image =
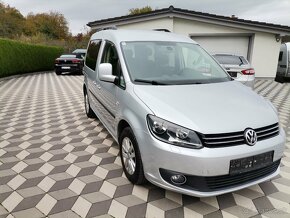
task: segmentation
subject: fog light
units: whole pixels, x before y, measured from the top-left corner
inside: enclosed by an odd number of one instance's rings
[[[171,176],[171,177],[170,179],[173,184],[177,185],[181,185],[185,184],[187,180],[185,176],[181,174],[179,174],[175,175]]]

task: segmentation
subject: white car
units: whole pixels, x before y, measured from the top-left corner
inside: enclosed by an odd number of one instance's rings
[[[214,54],[213,56],[229,74],[231,77],[247,86],[251,87],[252,89],[254,88],[255,78],[255,71],[245,57],[239,55],[225,54]]]
[[[96,115],[120,146],[120,154],[124,172],[128,179],[135,184],[143,184],[147,180],[161,187],[184,194],[203,197],[218,195],[237,190],[269,180],[279,174],[279,166],[283,153],[285,142],[285,132],[280,128],[277,111],[272,104],[247,87],[232,79],[220,65],[199,45],[187,37],[171,33],[152,31],[118,30],[104,30],[93,34],[89,43],[85,60],[84,73],[85,77],[83,86],[85,109],[88,118]]]

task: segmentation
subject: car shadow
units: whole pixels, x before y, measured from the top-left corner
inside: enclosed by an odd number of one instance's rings
[[[62,72],[62,73],[57,76],[83,76],[83,73],[73,72]]]

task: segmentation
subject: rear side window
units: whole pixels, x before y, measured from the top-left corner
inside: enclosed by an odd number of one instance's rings
[[[85,65],[94,71],[95,71],[97,59],[101,44],[101,40],[92,40],[89,45],[87,52],[85,63]]]
[[[283,52],[282,51],[279,53],[279,57],[278,61],[282,61],[283,56]]]

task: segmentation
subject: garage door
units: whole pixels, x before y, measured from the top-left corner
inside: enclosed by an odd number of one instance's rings
[[[247,58],[248,58],[249,37],[247,36],[193,36],[192,39],[196,41],[210,53],[212,54],[217,53],[228,53],[232,54],[241,55]]]

